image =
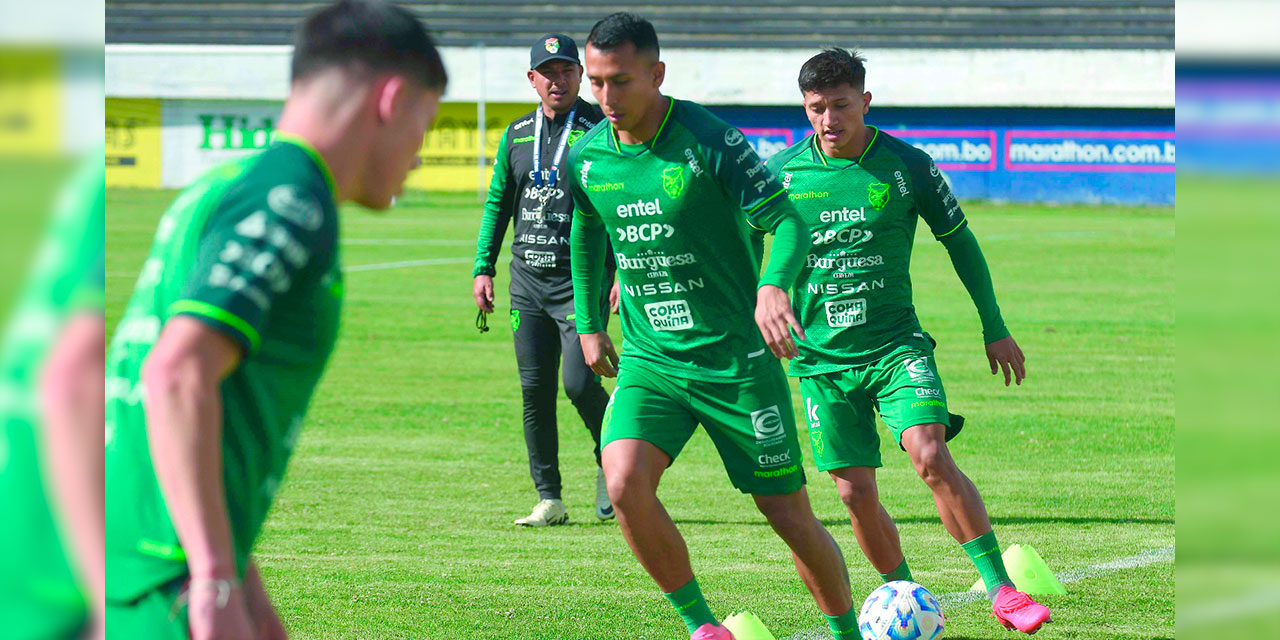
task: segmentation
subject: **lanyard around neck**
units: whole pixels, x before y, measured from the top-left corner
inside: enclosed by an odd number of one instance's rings
[[[549,181],[549,186],[553,188],[556,184],[558,171],[576,115],[576,104],[569,113],[550,168]],[[540,104],[535,122],[534,142],[533,149],[534,181],[536,186],[540,188],[543,186],[541,163],[541,138],[544,115]]]

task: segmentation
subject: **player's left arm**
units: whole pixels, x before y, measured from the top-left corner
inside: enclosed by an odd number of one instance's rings
[[[73,553],[73,566],[90,602],[91,628],[85,637],[101,638],[105,632],[104,462],[104,390],[103,386],[105,339],[104,306],[105,282],[103,228],[105,209],[105,176],[100,162],[86,166],[62,199],[63,208],[55,214],[49,244],[41,254],[56,257],[41,270],[51,279],[39,279],[39,289],[58,312],[58,334],[44,363],[38,386],[45,447],[42,467],[49,492],[49,503],[60,526],[61,537]]]
[[[157,478],[187,562],[193,585],[189,619],[194,626],[237,633],[246,624],[223,478],[222,440],[223,414],[221,382],[245,360],[258,352],[274,306],[299,287],[318,287],[336,261],[337,213],[321,205],[324,194],[286,183],[270,189],[243,189],[222,198],[212,212],[194,251],[195,257],[182,293],[170,307],[160,334],[142,366],[149,446]],[[231,584],[239,607],[207,607],[207,599],[220,594]]]
[[[990,270],[975,236],[969,227],[962,209],[933,161],[929,160],[928,164],[913,168],[914,195],[919,213],[948,252],[955,270],[977,308],[982,324],[987,357],[993,376],[1003,370],[1006,386],[1015,381],[1019,385],[1026,376],[1025,356],[1005,325],[997,302]]]
[[[788,198],[786,190],[749,145],[740,131],[729,126],[724,135],[703,147],[709,165],[730,198],[736,201],[753,233],[760,232],[760,241],[751,241],[754,257],[759,257],[763,250],[762,233],[772,233],[774,237],[769,259],[758,281],[755,320],[769,349],[779,358],[795,357],[798,353],[792,334],[804,340],[805,334],[794,314],[788,295],[802,268],[809,246],[809,235],[806,225]]]
[[[64,324],[42,373],[40,391],[48,456],[46,462],[52,501],[64,526],[64,532],[77,557],[76,567],[91,599],[91,610],[97,625],[104,623],[105,591],[105,568],[103,484],[104,393],[103,382],[105,339],[104,317],[99,310],[78,312]]]

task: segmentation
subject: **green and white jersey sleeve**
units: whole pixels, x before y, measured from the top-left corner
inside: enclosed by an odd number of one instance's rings
[[[789,373],[797,377],[836,371],[872,360],[889,347],[922,331],[913,306],[909,267],[918,218],[923,219],[936,238],[943,240],[965,228],[965,216],[937,167],[927,154],[873,127],[873,137],[861,158],[852,161],[825,156],[813,135],[773,157],[769,163],[787,187],[789,198],[809,227],[812,243],[796,286],[792,304],[808,338],[798,342],[799,357],[791,361]]]
[[[245,358],[222,383],[224,481],[236,554],[242,569],[281,480],[306,408],[336,340],[342,291],[338,252],[338,222],[332,179],[322,158],[305,143],[280,137],[264,152],[213,170],[182,193],[160,220],[150,253],[110,345],[106,367],[106,478],[108,597],[131,598],[186,571],[184,558],[150,462],[141,374],[143,362],[168,321],[178,316],[195,318],[240,344]]]
[[[586,254],[579,265],[578,251],[599,251],[603,233],[612,241],[621,287],[621,315],[624,341],[623,360],[640,359],[673,375],[704,380],[733,379],[772,359],[754,322],[754,308],[759,278],[756,259],[748,242],[753,228],[772,232],[788,219],[800,224],[783,188],[748,145],[743,134],[694,103],[673,99],[660,129],[652,140],[642,145],[621,144],[611,126],[598,126],[570,151],[571,181],[575,203],[574,260],[575,291],[592,273]],[[580,333],[599,331],[598,312],[580,304],[576,310]],[[795,275],[778,266],[776,278],[789,284]]]

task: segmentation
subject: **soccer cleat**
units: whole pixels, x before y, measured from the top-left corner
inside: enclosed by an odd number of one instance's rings
[[[604,474],[602,469],[598,469],[596,481],[596,489],[595,512],[598,519],[604,521],[609,520],[614,518],[616,514],[610,500],[607,488]]]
[[[1004,626],[1009,629],[1014,629],[1029,634],[1035,634],[1043,624],[1051,620],[1051,614],[1048,608],[1032,600],[1028,595],[1008,586],[1001,586],[994,600],[992,615]]]
[[[706,623],[702,625],[691,635],[690,640],[735,640],[733,634],[722,626],[710,623]]]
[[[537,502],[530,515],[514,521],[516,525],[531,527],[540,527],[567,524],[569,517],[561,500],[555,499],[544,499]]]

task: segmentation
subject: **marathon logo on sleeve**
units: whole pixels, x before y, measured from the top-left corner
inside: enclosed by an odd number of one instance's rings
[[[692,328],[693,324],[691,309],[686,300],[672,300],[647,304],[643,308],[646,316],[649,320],[654,331],[677,331]]]
[[[846,328],[864,324],[867,320],[866,311],[866,298],[857,298],[859,299],[831,301],[824,303],[828,325],[833,328]]]

